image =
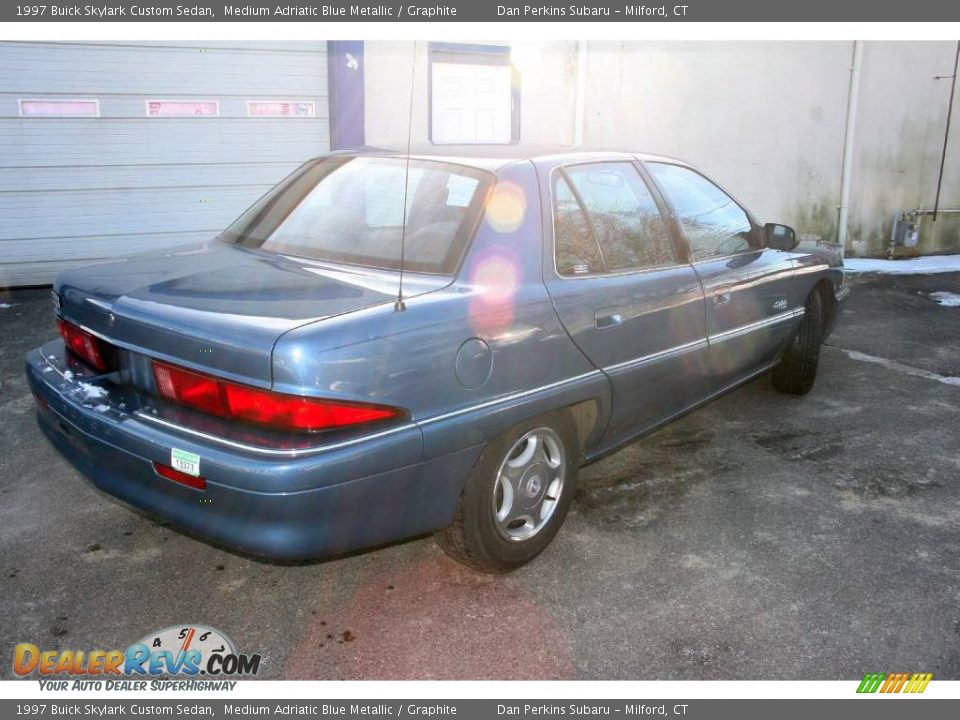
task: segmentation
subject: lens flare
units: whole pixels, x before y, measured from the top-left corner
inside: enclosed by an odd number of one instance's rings
[[[515,231],[523,222],[526,209],[526,200],[523,190],[517,185],[506,181],[498,183],[489,197],[486,204],[486,220],[497,232],[505,233]]]
[[[515,297],[521,281],[521,273],[517,258],[509,250],[501,249],[495,253],[479,259],[475,265],[471,274],[471,284],[474,290],[474,296],[470,303],[470,325],[475,332],[487,333],[507,327],[512,323],[514,316]]]

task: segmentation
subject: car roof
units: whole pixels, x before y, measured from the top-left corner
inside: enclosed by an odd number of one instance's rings
[[[662,155],[628,150],[598,149],[579,149],[508,145],[486,145],[477,147],[463,146],[450,147],[451,152],[445,152],[443,146],[412,147],[409,155],[411,159],[444,162],[476,168],[496,173],[503,168],[519,162],[533,162],[542,166],[553,166],[579,162],[639,159],[643,161],[661,161],[684,165],[688,164],[681,160]],[[335,152],[331,155],[347,155],[367,157],[407,157],[406,151],[372,147],[362,147]]]

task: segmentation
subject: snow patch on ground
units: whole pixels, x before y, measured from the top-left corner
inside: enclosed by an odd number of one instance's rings
[[[929,274],[949,272],[960,272],[960,255],[951,255],[947,256],[929,256],[900,260],[891,260],[864,258],[844,258],[844,270],[849,273],[911,274]]]
[[[7,309],[12,307],[16,304],[0,303],[0,309]]]
[[[945,291],[939,291],[928,294],[929,297],[940,305],[947,307],[960,307],[960,294],[953,293]]]
[[[64,380],[68,381],[72,381],[72,380],[74,376],[73,372],[69,370],[64,370],[63,375]]]

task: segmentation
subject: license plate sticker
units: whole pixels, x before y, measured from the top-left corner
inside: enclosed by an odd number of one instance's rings
[[[171,451],[171,467],[181,472],[197,477],[200,475],[200,456],[196,454],[174,448]]]

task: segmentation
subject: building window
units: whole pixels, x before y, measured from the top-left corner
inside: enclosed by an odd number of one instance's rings
[[[505,46],[471,45],[440,43],[431,43],[429,56],[430,106],[430,141],[435,144],[509,144],[519,142],[519,76],[510,64],[510,48]]]

